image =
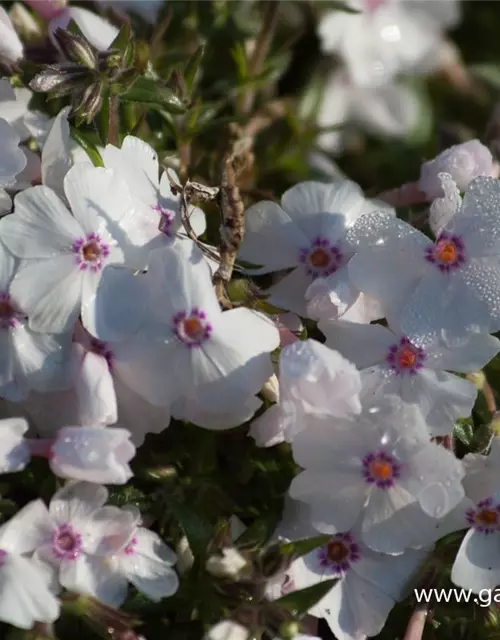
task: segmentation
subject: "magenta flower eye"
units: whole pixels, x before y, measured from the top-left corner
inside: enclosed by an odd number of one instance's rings
[[[331,244],[329,240],[318,236],[314,240],[309,248],[300,250],[299,260],[306,268],[307,273],[314,278],[323,277],[330,275],[339,269],[344,263],[344,257],[341,251],[338,247]]]

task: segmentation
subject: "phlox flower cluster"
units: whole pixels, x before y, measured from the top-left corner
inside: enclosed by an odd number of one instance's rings
[[[285,191],[280,201],[257,201],[246,209],[236,268],[246,276],[267,275],[259,311],[241,304],[222,304],[213,285],[215,248],[206,258],[206,213],[183,198],[180,179],[172,168],[164,169],[151,145],[132,135],[98,150],[104,166],[96,166],[71,139],[67,107],[52,120],[27,108],[31,94],[0,80],[0,416],[0,474],[22,472],[34,457],[42,457],[61,485],[47,505],[41,498],[28,503],[0,527],[0,620],[23,629],[58,620],[66,593],[86,594],[111,607],[123,606],[132,587],[156,602],[178,591],[177,556],[157,534],[145,528],[137,507],[109,505],[107,485],[125,485],[134,476],[134,457],[149,433],[160,434],[173,420],[216,431],[245,426],[251,446],[272,448],[285,442],[297,471],[289,486],[275,539],[294,541],[323,534],[328,540],[259,585],[269,602],[333,577],[338,581],[308,612],[326,620],[338,640],[357,640],[378,634],[441,538],[454,531],[464,533],[450,573],[453,584],[473,591],[500,586],[500,437],[493,437],[482,452],[456,457],[452,435],[457,421],[470,418],[479,392],[472,377],[500,353],[500,254],[500,180],[495,179],[492,154],[477,140],[452,147],[424,165],[413,188],[429,206],[426,234],[403,220],[386,200],[366,198],[360,186],[345,178],[330,183],[302,182]],[[326,15],[319,28],[323,50],[337,54],[343,66],[331,84],[346,83],[356,105],[372,94],[398,100],[397,74],[426,72],[442,42],[443,31],[457,20],[456,3],[350,0],[360,14]],[[86,9],[48,1],[37,6],[52,33],[74,21],[97,49],[106,51],[118,33],[115,27]],[[251,563],[229,546],[205,563],[206,573],[216,579],[238,581]],[[1,53],[14,64],[23,54],[23,45],[0,8]],[[250,631],[238,620],[226,619],[206,631],[208,640],[248,640]],[[375,101],[372,114],[385,123],[392,114]],[[144,18],[154,21],[155,2]]]
[[[346,3],[349,10],[341,15],[335,11],[325,11],[317,30],[323,53],[340,61],[328,74],[317,116],[319,125],[327,129],[319,136],[318,143],[328,152],[338,152],[349,138],[348,131],[335,131],[333,125],[347,125],[361,128],[377,135],[402,138],[414,132],[422,118],[422,99],[407,80],[412,77],[432,73],[455,62],[456,54],[445,38],[445,32],[457,24],[460,17],[460,3],[453,0],[447,0],[438,3],[421,0],[410,2],[403,0],[350,0]]]
[[[489,176],[490,163],[481,169],[473,162],[453,174],[453,164],[462,148],[453,148],[422,168],[426,180],[442,186],[430,208],[429,224],[436,237],[432,239],[400,219],[385,204],[364,200],[356,185],[345,181],[331,184],[300,183],[284,195],[280,204],[261,202],[247,210],[247,234],[240,255],[259,265],[258,273],[294,268],[287,276],[276,275],[269,292],[272,303],[317,320],[327,343],[310,340],[293,342],[281,349],[279,365],[279,401],[253,422],[249,431],[260,447],[290,441],[295,462],[302,469],[291,483],[284,518],[275,535],[294,540],[321,533],[331,535],[331,542],[296,560],[281,578],[269,585],[271,599],[335,576],[340,580],[311,612],[326,619],[336,637],[346,639],[377,635],[394,603],[407,595],[406,588],[438,540],[452,531],[467,530],[450,575],[456,585],[475,591],[500,585],[497,537],[500,525],[498,494],[498,438],[493,439],[489,455],[470,454],[460,461],[446,444],[458,419],[470,416],[478,389],[463,376],[482,369],[499,351],[497,310],[500,297],[498,236],[500,205],[500,181]],[[257,257],[258,236],[264,237]]]

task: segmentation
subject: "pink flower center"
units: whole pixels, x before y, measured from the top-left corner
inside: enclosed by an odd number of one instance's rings
[[[382,451],[374,453],[370,453],[363,458],[362,465],[362,473],[365,480],[368,484],[373,484],[381,489],[387,489],[393,486],[395,481],[400,476],[400,466],[394,457]]]
[[[8,293],[6,292],[0,292],[0,329],[8,329],[16,327],[19,323],[20,318],[24,315],[16,308]]]
[[[152,208],[160,214],[159,231],[171,239],[175,235],[175,231],[173,229],[173,222],[176,216],[176,212],[170,209],[163,207],[159,204]]]
[[[54,531],[52,539],[52,550],[55,556],[60,559],[73,560],[77,558],[80,554],[82,545],[81,535],[73,529],[73,527],[69,524],[63,524]]]
[[[434,245],[425,249],[425,259],[436,266],[443,274],[461,268],[466,262],[464,242],[460,236],[450,234],[443,232],[437,239]]]
[[[500,531],[500,504],[496,504],[491,496],[476,504],[476,509],[468,509],[466,512],[466,522],[477,531],[488,535],[496,531]]]
[[[305,265],[307,273],[314,278],[323,277],[330,275],[340,268],[344,263],[344,256],[339,248],[331,244],[329,240],[318,236],[307,249],[302,249],[299,254],[299,262]]]
[[[395,373],[400,374],[407,374],[414,375],[422,368],[426,358],[424,350],[412,344],[406,337],[402,337],[399,342],[390,346],[386,358],[386,362]]]
[[[342,574],[347,572],[351,567],[353,563],[357,562],[360,558],[360,548],[350,533],[339,533],[332,537],[330,541],[324,546],[319,548],[317,553],[319,562],[321,566],[335,574]]]
[[[5,565],[7,559],[8,553],[8,552],[2,549],[0,549],[0,568]]]
[[[364,0],[364,3],[363,1],[365,11],[370,13],[375,11],[386,3],[386,0]]]
[[[128,544],[123,551],[124,554],[130,556],[130,555],[134,555],[136,552],[137,538],[134,537]]]
[[[98,271],[103,268],[105,262],[109,254],[109,245],[101,241],[100,235],[92,233],[85,238],[79,238],[75,240],[72,246],[72,250],[76,255],[75,261],[81,271],[89,269],[94,272]]]
[[[107,362],[109,371],[113,371],[113,353],[108,344],[104,342],[94,338],[92,338],[91,343],[91,351],[105,358]]]
[[[193,308],[190,313],[182,312],[177,313],[172,319],[174,332],[178,339],[183,342],[186,346],[191,347],[199,346],[209,338],[212,332],[212,326],[207,320],[205,312],[197,308]]]

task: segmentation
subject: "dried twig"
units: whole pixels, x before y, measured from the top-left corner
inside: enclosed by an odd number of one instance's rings
[[[237,183],[237,175],[251,157],[251,153],[238,137],[233,137],[230,148],[223,156],[221,171],[221,184],[219,196],[219,204],[222,215],[220,254],[220,266],[213,278],[217,296],[221,305],[226,308],[232,306],[226,294],[226,288],[230,281],[236,259],[236,255],[244,235],[244,206]],[[238,129],[234,126],[233,133],[239,133]]]
[[[279,0],[268,0],[265,9],[262,21],[262,27],[255,44],[252,54],[248,63],[248,73],[249,77],[256,77],[260,74],[269,51],[270,46],[278,20],[279,4]],[[250,87],[246,92],[242,94],[238,107],[238,111],[243,115],[248,114],[252,111],[256,95],[256,88]]]

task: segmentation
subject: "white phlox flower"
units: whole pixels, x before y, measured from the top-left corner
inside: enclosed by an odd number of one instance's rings
[[[291,442],[300,431],[308,426],[308,416],[326,415],[337,418],[343,418],[361,413],[360,393],[361,389],[361,380],[356,367],[336,352],[316,341],[310,339],[294,343],[282,349],[280,356],[280,401],[252,423],[250,434],[254,437],[259,446],[272,446],[284,440]]]
[[[111,593],[114,588],[109,582],[104,560],[126,548],[136,529],[137,514],[111,506],[104,506],[108,496],[107,490],[102,486],[81,482],[70,482],[56,492],[50,503],[48,511],[36,514],[26,523],[35,549],[35,557],[50,569],[61,585],[70,591],[89,594],[104,602],[110,601]]]
[[[323,51],[337,53],[343,61],[350,76],[355,84],[361,86],[373,86],[385,84],[399,73],[419,73],[429,71],[435,63],[443,40],[443,30],[456,22],[458,15],[458,3],[453,1],[440,2],[441,7],[433,7],[434,3],[424,1],[412,2],[385,0],[351,0],[348,4],[362,13],[351,13],[334,11],[326,14],[319,25],[318,31]]]
[[[38,433],[43,437],[52,437],[62,426],[75,425],[91,427],[113,425],[118,422],[118,426],[130,432],[132,441],[136,447],[142,444],[146,433],[159,433],[167,427],[170,421],[170,413],[164,408],[153,405],[127,385],[120,376],[120,363],[116,362],[113,350],[113,343],[105,343],[90,336],[78,321],[75,330],[75,340],[72,351],[71,385],[67,390],[45,394],[31,393],[23,405]],[[256,410],[261,404],[257,402]]]
[[[210,628],[203,638],[203,640],[250,640],[250,631],[242,625],[234,621],[227,619],[229,620],[223,620]]]
[[[404,402],[414,405],[421,414],[432,436],[441,436],[451,433],[456,419],[470,415],[478,392],[472,383],[448,372],[469,373],[482,369],[500,350],[500,341],[491,335],[473,333],[455,346],[440,342],[436,335],[416,336],[405,336],[397,327],[339,322],[319,321],[318,326],[327,338],[327,345],[337,350],[354,363],[360,370],[364,398],[370,402],[389,394],[398,395]]]
[[[500,180],[480,176],[470,184],[463,198],[462,207],[445,226],[434,242],[412,226],[383,212],[363,216],[352,230],[350,240],[356,248],[356,254],[348,265],[349,278],[360,290],[379,301],[386,310],[388,319],[397,322],[405,335],[423,335],[428,340],[435,336],[452,344],[472,331],[496,332],[500,326]]]
[[[22,629],[31,629],[35,622],[53,622],[59,617],[60,605],[51,588],[51,577],[44,567],[28,556],[36,549],[38,540],[31,527],[32,522],[47,519],[47,510],[41,499],[29,503],[0,528],[0,591],[2,595],[0,599],[0,620]]]
[[[64,388],[67,383],[67,377],[70,363],[71,337],[67,335],[43,334],[33,332],[29,327],[26,311],[21,305],[19,298],[13,291],[14,286],[12,280],[16,271],[16,261],[0,244],[0,396],[12,401],[19,401],[27,397],[30,390],[45,391]]]
[[[373,551],[364,544],[359,526],[351,529],[334,534],[327,544],[292,562],[280,584],[269,585],[268,596],[273,599],[333,578],[339,579],[330,591],[315,605],[309,610],[309,614],[325,619],[337,640],[357,640],[378,634],[382,629],[389,613],[395,603],[405,597],[407,586],[429,552],[410,550],[396,557]],[[318,533],[310,526],[307,507],[289,499],[286,503],[284,519],[277,531],[279,537],[289,540],[297,540],[314,536]]]
[[[3,7],[0,7],[0,55],[6,62],[15,62],[23,57],[24,49],[21,41],[15,30],[11,20],[8,14]]]
[[[50,20],[48,27],[50,36],[53,43],[57,46],[57,42],[53,35],[58,28],[66,29],[71,21],[75,22],[83,35],[93,46],[100,51],[104,51],[108,49],[118,34],[118,29],[107,20],[87,9],[72,6],[63,8],[61,12]]]
[[[0,78],[0,118],[4,119],[12,125],[19,135],[22,142],[32,137],[41,147],[49,131],[52,120],[43,112],[30,110],[28,106],[33,94],[31,90],[27,88],[12,88],[7,78]]]
[[[152,24],[155,24],[158,17],[159,12],[164,4],[164,0],[100,0],[100,2],[106,6],[110,6],[117,10],[130,12],[139,14],[142,18]]]
[[[293,439],[292,448],[294,459],[305,470],[292,480],[289,495],[310,505],[313,526],[320,532],[334,534],[348,530],[358,521],[363,542],[375,550],[393,554],[402,553],[406,547],[407,529],[422,530],[427,524],[428,516],[441,519],[456,506],[464,496],[461,480],[464,474],[461,462],[449,451],[430,441],[425,424],[414,407],[403,403],[395,396],[378,401],[377,406],[366,407],[361,415],[348,418],[334,419],[323,417],[309,418],[308,426]],[[408,516],[408,507],[416,503],[421,507],[412,509],[412,520]]]
[[[104,340],[113,335],[113,364],[126,384],[154,405],[169,408],[177,402],[194,401],[196,411],[241,413],[273,372],[270,353],[279,346],[279,333],[274,323],[262,314],[243,308],[222,312],[213,289],[209,268],[200,250],[190,240],[174,244],[172,248],[156,250],[151,255],[147,273],[134,276],[122,269],[107,269],[97,295],[94,323],[97,336]],[[176,411],[184,412],[187,406],[176,404]],[[172,375],[165,376],[165,371],[172,371]]]
[[[152,249],[171,244],[176,238],[180,237],[180,232],[183,228],[181,218],[181,210],[182,202],[180,193],[175,195],[170,184],[169,175],[175,184],[181,184],[174,170],[163,171],[160,179],[159,163],[157,154],[151,146],[134,136],[126,136],[120,149],[108,143],[101,154],[105,167],[113,169],[127,184],[134,201],[134,219],[129,231],[130,238],[136,246],[145,248],[142,253],[143,267],[146,263],[148,252]],[[197,207],[190,206],[187,214],[191,227],[197,236],[203,234],[206,225],[204,213]]]
[[[401,82],[392,82],[379,86],[358,86],[344,71],[335,71],[327,78],[317,116],[318,127],[327,128],[345,124],[357,127],[377,136],[405,138],[417,128],[422,109],[421,101],[417,93],[412,87]],[[337,130],[325,131],[318,136],[317,141],[321,148],[332,153],[339,153],[349,139],[349,126]]]
[[[107,604],[113,606],[120,606],[125,601],[129,582],[151,600],[156,602],[166,597],[172,596],[178,590],[179,580],[173,566],[177,560],[176,554],[165,544],[157,534],[139,526],[140,519],[135,508],[126,509],[122,512],[128,512],[136,517],[136,526],[125,546],[109,557],[102,559],[100,570],[101,580],[105,588],[101,590],[100,599]]]
[[[445,150],[433,159],[424,163],[421,168],[420,178],[418,182],[419,189],[425,193],[430,200],[443,196],[443,188],[439,176],[440,172],[449,174],[461,192],[465,192],[471,181],[480,176],[490,176],[493,169],[493,158],[489,149],[478,140],[474,139],[464,143],[453,146]]]
[[[314,182],[299,183],[284,193],[280,205],[270,201],[259,202],[248,209],[245,215],[246,232],[239,254],[240,258],[261,266],[255,273],[267,273],[287,269],[294,269],[269,289],[269,302],[278,307],[292,311],[300,315],[306,315],[307,309],[305,294],[311,283],[318,278],[326,279],[331,289],[341,286],[350,286],[346,266],[354,254],[353,248],[346,238],[347,231],[359,218],[378,209],[393,210],[386,205],[365,199],[359,186],[349,181],[340,181],[329,184]]]
[[[126,234],[120,226],[121,220],[128,215],[131,202],[126,186],[112,171],[85,164],[77,164],[69,171],[64,180],[64,190],[73,212],[73,216],[53,190],[43,186],[32,187],[16,196],[14,213],[0,220],[0,233],[2,241],[13,254],[24,261],[12,284],[12,294],[29,317],[30,327],[37,331],[58,333],[71,329],[80,313],[85,324],[90,316],[95,294],[103,269],[109,264],[123,263],[128,249]]]
[[[493,439],[489,455],[469,454],[464,457],[464,465],[466,474],[463,482],[468,501],[463,504],[462,526],[456,525],[453,529],[468,528],[452,567],[451,578],[456,585],[477,593],[484,589],[494,589],[500,585],[500,481],[498,471],[500,463],[500,437]]]

